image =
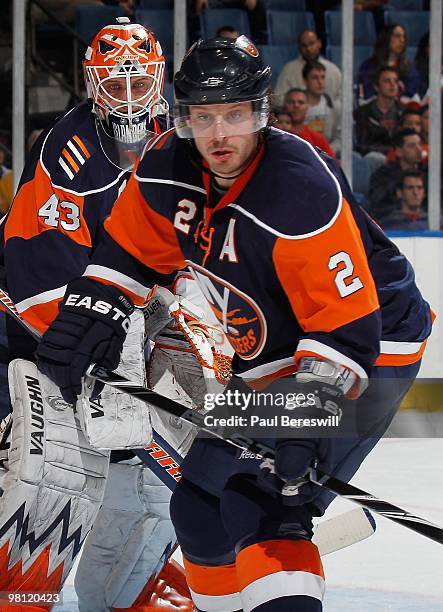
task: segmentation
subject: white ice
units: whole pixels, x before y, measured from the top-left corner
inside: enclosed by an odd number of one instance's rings
[[[323,557],[327,582],[327,592],[324,604],[324,612],[346,612],[350,611],[367,612],[443,612],[443,546],[438,544],[384,518],[376,516],[377,528],[376,533],[365,541]],[[364,463],[352,481],[357,486],[381,498],[391,502],[417,515],[443,526],[443,439],[386,439],[381,441]],[[64,604],[55,608],[57,612],[78,612],[73,585],[72,571],[64,590]],[[353,508],[351,502],[338,498],[328,509],[326,518]]]

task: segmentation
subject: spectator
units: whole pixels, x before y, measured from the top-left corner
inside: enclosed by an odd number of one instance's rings
[[[263,0],[193,0],[190,4],[190,17],[195,19],[201,14],[203,10],[214,8],[238,8],[246,10],[248,14],[249,23],[252,37],[257,44],[266,44],[266,9]]]
[[[275,91],[277,97],[282,100],[287,91],[293,88],[304,88],[304,83],[302,72],[306,62],[315,61],[321,61],[325,68],[326,72],[326,86],[325,91],[333,101],[341,97],[341,73],[338,67],[334,64],[320,55],[322,46],[322,43],[316,32],[305,30],[298,36],[298,47],[300,54],[297,58],[287,63],[282,69],[277,80]]]
[[[403,172],[408,171],[420,171],[425,175],[426,169],[422,162],[421,136],[413,130],[409,129],[403,129],[396,134],[393,139],[396,153],[396,160],[378,168],[371,177],[368,196],[371,213],[377,220],[390,215],[396,206],[396,191]]]
[[[429,86],[429,31],[423,35],[418,44],[415,59],[415,65],[418,75],[419,83],[418,92],[421,99],[425,96]]]
[[[8,210],[12,202],[13,196],[13,174],[11,170],[5,168],[0,177],[0,215],[3,216]]]
[[[0,178],[2,177],[5,172],[9,171],[9,169],[5,164],[6,159],[6,155],[5,151],[1,148],[0,149]]]
[[[421,134],[422,129],[422,125],[421,110],[418,108],[405,108],[401,116],[400,125],[401,128],[413,129],[416,133]]]
[[[422,130],[421,132],[422,142],[426,144],[427,146],[429,143],[429,107],[430,106],[426,105],[421,108]]]
[[[406,108],[403,112],[400,120],[399,129],[411,129],[422,136],[422,112],[420,108]],[[424,142],[423,137],[422,138],[422,161],[427,163],[428,155],[428,144]],[[396,156],[395,149],[392,147],[387,154],[387,161],[396,161]]]
[[[29,135],[29,136],[27,140],[27,152],[29,153],[32,149],[33,146],[40,136],[43,131],[43,129],[34,129]]]
[[[274,112],[275,118],[274,126],[283,131],[292,132],[292,124],[291,115],[288,111],[284,110],[278,110]]]
[[[284,109],[290,113],[292,123],[291,128],[292,133],[309,142],[331,156],[335,158],[335,154],[328,142],[320,133],[310,130],[305,122],[306,114],[308,110],[307,95],[304,89],[297,88],[293,88],[285,94],[285,102]]]
[[[420,231],[428,229],[427,215],[424,209],[425,192],[424,177],[420,172],[409,171],[405,171],[401,176],[397,189],[397,202],[398,208],[385,218],[380,219],[381,226],[386,230]]]
[[[354,0],[354,11],[358,12],[363,11],[371,11],[373,16],[377,33],[384,27],[384,6],[388,0]]]
[[[333,102],[329,96],[325,93],[326,85],[326,70],[323,64],[317,61],[312,61],[306,63],[302,71],[302,75],[306,85],[306,90],[308,106],[308,110],[306,116],[306,123],[311,130],[321,133],[329,143],[332,149],[337,153],[340,147],[340,107],[338,101]]]
[[[216,37],[220,38],[233,39],[237,39],[240,35],[239,31],[234,27],[230,25],[226,25],[221,27],[216,31]]]
[[[402,112],[402,108],[398,100],[398,73],[394,68],[387,66],[381,66],[374,75],[374,87],[377,95],[373,100],[357,108],[354,113],[356,128],[357,151],[364,156],[368,155],[376,164],[384,163],[386,154],[392,145],[392,136],[398,128]]]
[[[397,24],[392,24],[383,29],[378,36],[375,46],[373,56],[362,63],[359,69],[358,79],[360,94],[360,98],[367,100],[375,94],[373,83],[373,77],[376,71],[382,66],[390,66],[397,69],[400,81],[399,95],[409,99],[418,94],[420,87],[420,82],[418,73],[416,67],[408,59],[406,54],[407,46],[407,38],[404,26]]]
[[[78,6],[89,5],[103,5],[102,0],[42,0],[41,5],[58,19],[64,23],[71,25],[75,25],[75,20],[76,10]],[[49,17],[36,5],[32,3],[31,12],[32,18],[34,25],[40,24],[50,21]]]

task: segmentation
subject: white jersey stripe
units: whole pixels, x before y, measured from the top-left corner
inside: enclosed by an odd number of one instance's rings
[[[52,290],[46,291],[41,293],[25,299],[15,304],[17,310],[20,314],[33,306],[41,304],[48,303],[56,299],[63,297],[65,293],[66,289],[66,285]]]
[[[58,160],[61,166],[66,173],[68,177],[72,180],[74,177],[74,175],[61,156]]]
[[[289,357],[264,364],[238,374],[240,378],[256,379],[271,375],[283,369],[295,364],[294,357]]]
[[[82,166],[85,162],[85,159],[80,153],[77,148],[74,144],[72,140],[67,141],[67,145],[80,163]]]
[[[121,273],[103,266],[97,265],[88,265],[82,276],[91,276],[115,283],[128,290],[132,293],[142,298],[146,298],[149,291],[149,288],[139,283],[133,279]]]
[[[309,572],[299,571],[279,571],[260,578],[250,584],[242,590],[241,597],[244,612],[250,612],[265,603],[279,597],[300,596],[307,596],[322,601],[324,596],[325,586],[324,579],[320,576]]]
[[[380,341],[380,352],[384,354],[401,354],[405,355],[417,353],[422,347],[422,342],[412,342],[390,341]]]
[[[207,191],[203,188],[192,185],[185,183],[171,180],[161,179],[147,178],[143,178],[135,174],[134,176],[138,182],[154,183],[161,184],[169,184],[174,185],[192,190],[206,195]]]
[[[242,605],[239,593],[220,596],[210,596],[197,593],[190,589],[191,595],[194,603],[199,610],[203,610],[209,612],[233,612],[242,609]]]
[[[325,225],[314,231],[299,235],[289,235],[281,233],[263,222],[262,221],[239,205],[234,203],[229,204],[228,207],[234,208],[253,221],[257,225],[272,234],[283,239],[294,240],[298,240],[305,239],[323,232],[332,226],[333,226],[342,208],[342,200],[340,197],[336,211],[330,221]]]

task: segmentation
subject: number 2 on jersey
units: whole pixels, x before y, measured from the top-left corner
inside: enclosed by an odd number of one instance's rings
[[[54,227],[58,227],[59,224],[65,231],[76,231],[80,226],[80,208],[75,204],[68,201],[59,201],[58,197],[54,194],[52,194],[45,204],[41,206],[38,212],[39,216],[44,218],[44,223],[49,226]],[[58,221],[61,213],[59,207],[70,210],[66,214],[66,220]]]
[[[337,271],[336,275],[334,280],[340,295],[342,298],[346,297],[362,288],[363,284],[358,276],[354,276],[351,281],[346,283],[345,280],[353,276],[354,269],[354,265],[349,254],[343,251],[338,253],[337,253],[330,258],[328,266],[329,270],[335,270],[340,264],[344,264],[344,267]]]

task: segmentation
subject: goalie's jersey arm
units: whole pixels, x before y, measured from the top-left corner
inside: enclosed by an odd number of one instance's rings
[[[310,232],[306,230],[300,216],[288,207],[295,206],[293,200],[287,203],[288,209],[281,208],[281,222],[286,212],[304,236],[299,236],[269,230],[264,222],[255,223],[247,216],[243,236],[248,236],[248,244],[244,244],[245,252],[240,254],[241,266],[221,265],[215,248],[203,252],[198,245],[198,228],[203,218],[203,206],[199,207],[187,233],[174,228],[174,217],[181,194],[177,194],[177,184],[162,191],[161,184],[172,182],[161,177],[154,189],[149,186],[157,181],[148,174],[155,166],[151,152],[139,165],[105,223],[106,238],[95,252],[85,274],[102,282],[114,284],[124,290],[137,304],[142,301],[149,286],[189,263],[192,269],[217,278],[225,286],[248,287],[248,296],[261,310],[269,332],[278,328],[282,333],[268,333],[258,356],[248,360],[238,350],[235,365],[237,373],[251,371],[251,377],[266,375],[268,362],[290,364],[294,372],[298,360],[304,355],[313,354],[335,360],[353,369],[364,380],[378,354],[381,327],[379,308],[375,287],[359,232],[346,201],[342,201],[336,184],[328,174],[327,180],[330,184],[325,192],[319,191],[322,196],[332,193],[331,202],[325,206],[319,198],[311,200],[319,210],[317,224],[315,211],[309,221]],[[221,204],[212,210],[211,223],[214,236],[225,236],[231,217],[235,215],[240,225],[239,209]],[[259,265],[254,247],[258,240],[261,244],[266,268],[251,271]],[[238,203],[246,180],[243,186],[236,181],[232,187]],[[266,280],[266,284],[254,284],[250,281],[258,273]],[[248,179],[252,184],[260,180],[252,173]],[[186,160],[177,164],[177,155],[173,162],[183,170]],[[192,188],[204,192],[203,183]],[[287,198],[282,198],[280,203],[284,207]],[[222,200],[230,201],[229,192]],[[190,194],[186,185],[183,194]]]
[[[6,279],[6,288],[22,317],[40,332],[44,332],[58,312],[58,303],[64,294],[66,285],[71,279],[82,274],[87,264],[103,220],[109,212],[129,174],[112,165],[101,151],[89,103],[85,102],[77,106],[59,120],[54,125],[34,146],[27,160],[14,201],[1,227],[2,235],[3,261]]]

